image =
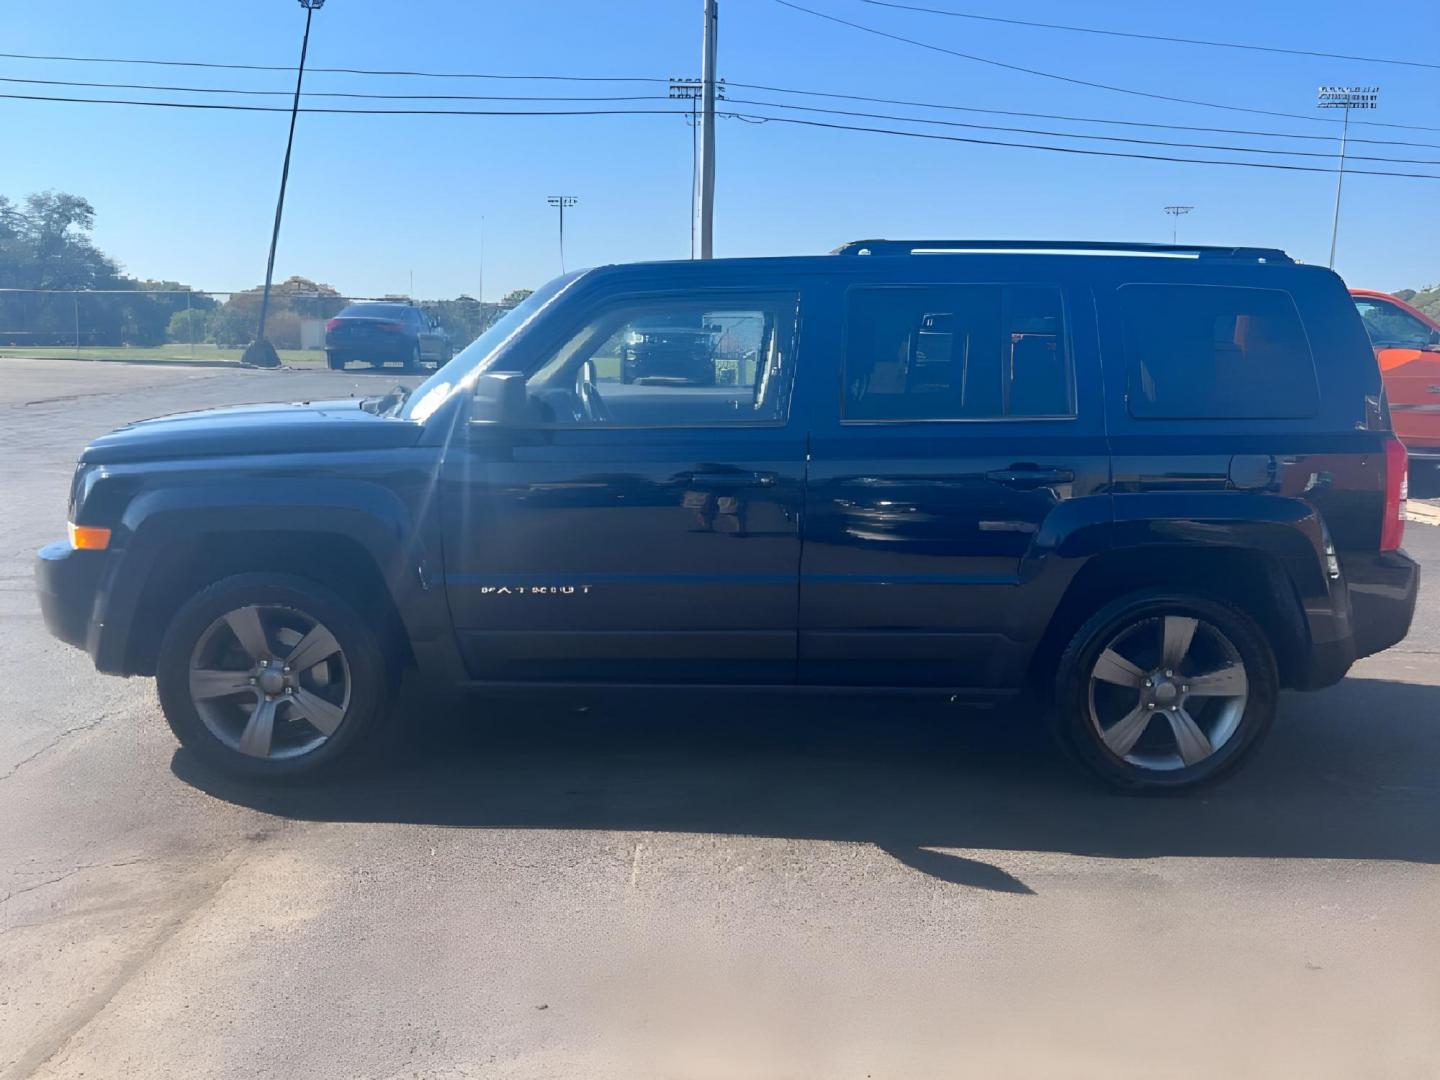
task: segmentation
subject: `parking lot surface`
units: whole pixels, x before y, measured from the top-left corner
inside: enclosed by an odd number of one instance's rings
[[[0,360],[0,421],[6,434],[7,506],[0,524],[0,1077],[728,1077],[732,1076],[1411,1077],[1434,1075],[1440,1046],[1440,528],[1412,521],[1406,544],[1427,572],[1413,636],[1322,694],[1287,696],[1268,744],[1235,780],[1192,797],[1133,799],[1098,790],[1012,717],[895,700],[603,695],[476,702],[465,716],[412,715],[418,732],[387,770],[311,789],[261,790],[220,781],[175,747],[147,680],[113,680],[45,634],[31,590],[31,552],[64,532],[66,483],[86,439],[131,419],[228,403],[382,393],[397,376]]]

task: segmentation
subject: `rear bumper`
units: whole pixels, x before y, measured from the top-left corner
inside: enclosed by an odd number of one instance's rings
[[[1387,649],[1401,641],[1409,633],[1418,595],[1420,568],[1404,551],[1341,555],[1342,578],[1332,593],[1333,607],[1322,616],[1319,611],[1310,611],[1310,643],[1307,657],[1288,685],[1297,690],[1316,690],[1339,683],[1356,660]]]
[[[1344,569],[1350,600],[1356,658],[1372,655],[1399,643],[1409,632],[1417,600],[1420,576],[1420,566],[1401,550],[1345,560]]]
[[[412,357],[416,346],[414,341],[401,338],[385,340],[326,343],[325,350],[329,354],[349,360],[358,361],[383,362],[389,361],[396,362],[409,361]]]
[[[1440,444],[1434,445],[1425,445],[1413,443],[1405,443],[1406,448],[1409,458],[1413,460],[1428,462],[1440,462]]]
[[[58,639],[95,655],[99,624],[96,619],[97,600],[101,593],[101,581],[105,565],[105,552],[78,551],[62,540],[38,551],[35,562],[36,586],[43,618],[48,631]]]

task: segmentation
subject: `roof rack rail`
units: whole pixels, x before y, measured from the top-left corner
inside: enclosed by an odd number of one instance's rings
[[[871,239],[847,243],[831,252],[837,255],[905,255],[976,253],[1054,254],[1106,254],[1180,258],[1219,259],[1290,264],[1294,261],[1283,250],[1270,248],[1115,242],[1111,241],[969,240],[899,240]]]

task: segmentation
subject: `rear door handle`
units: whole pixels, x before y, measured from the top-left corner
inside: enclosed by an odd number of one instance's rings
[[[712,472],[694,472],[683,474],[681,478],[687,483],[701,487],[765,487],[774,486],[777,480],[776,474],[771,472],[725,472],[716,471]]]
[[[987,479],[1006,486],[1023,490],[1074,482],[1074,470],[1058,468],[1045,468],[1028,465],[1018,465],[1005,469],[992,470],[986,473]]]

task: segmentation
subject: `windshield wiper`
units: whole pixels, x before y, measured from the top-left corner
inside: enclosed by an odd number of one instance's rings
[[[408,399],[411,393],[410,388],[402,385],[397,385],[382,396],[362,399],[359,404],[361,409],[382,417],[396,415]]]

